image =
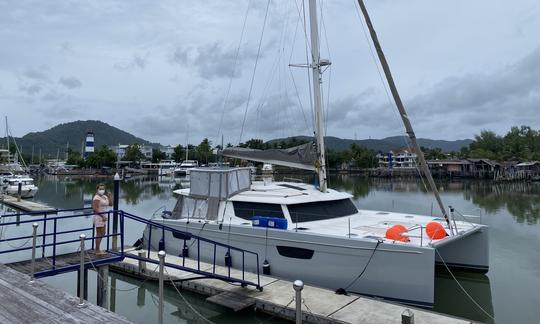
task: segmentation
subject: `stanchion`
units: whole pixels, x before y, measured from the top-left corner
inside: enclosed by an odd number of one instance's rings
[[[146,271],[146,261],[141,260],[139,259],[138,262],[138,268],[140,273],[145,273]],[[145,251],[141,250],[139,250],[138,253],[139,258],[145,258]]]
[[[85,279],[85,271],[84,267],[85,261],[84,263],[85,244],[86,234],[82,234],[78,237],[80,237],[80,259],[79,280],[79,307],[80,307],[84,306],[85,284],[84,285]]]
[[[164,268],[166,252],[162,250],[158,252],[159,262],[159,295],[158,324],[163,324],[164,301],[163,299],[164,297]]]
[[[31,269],[31,282],[34,282],[35,278],[35,260],[36,254],[37,234],[37,229],[38,225],[37,223],[33,223],[32,226],[33,227],[32,232],[32,250]]]
[[[118,221],[119,195],[120,176],[117,172],[114,176],[113,200],[113,211],[114,209],[113,218],[113,229],[112,246],[112,250],[114,251],[118,251],[118,241],[117,237],[118,231]]]
[[[303,289],[304,285],[302,281],[300,280],[295,280],[293,284],[293,287],[295,291],[296,309],[296,324],[302,324],[302,313],[301,304],[302,306],[301,292]]]

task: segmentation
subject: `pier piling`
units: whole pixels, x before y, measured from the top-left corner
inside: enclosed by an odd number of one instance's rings
[[[97,268],[97,305],[107,309],[109,308],[108,297],[108,285],[109,269],[109,265],[104,265]]]
[[[84,256],[85,250],[85,243],[86,235],[82,234],[78,237],[80,237],[80,265],[78,280],[79,278],[79,286],[78,284],[79,289],[78,293],[79,297],[79,306],[84,306],[84,299],[86,291],[87,284],[86,282],[87,278],[85,268],[85,260]]]

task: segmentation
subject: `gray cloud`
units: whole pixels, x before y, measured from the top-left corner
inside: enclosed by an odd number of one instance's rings
[[[19,88],[22,91],[28,94],[29,95],[34,95],[38,94],[42,91],[43,87],[39,84],[37,83],[33,83],[35,84],[25,85],[20,85]]]
[[[79,88],[82,86],[82,82],[78,79],[74,77],[61,77],[58,82],[65,87],[69,89],[72,89]]]
[[[44,119],[49,127],[61,120],[103,117],[109,122],[150,140],[171,143],[184,142],[186,124],[190,124],[190,137],[196,143],[203,137],[216,137],[223,112],[223,131],[227,141],[237,142],[243,118],[256,53],[267,1],[252,1],[236,70],[232,71],[247,1],[243,0],[233,5],[219,0],[198,1],[192,0],[159,2],[110,0],[106,2],[86,1],[75,6],[66,0],[50,2],[26,1],[0,2],[0,32],[3,42],[11,45],[0,50],[0,78],[3,110],[16,125],[19,118],[18,135],[43,128]],[[367,4],[418,136],[449,139],[471,137],[484,127],[503,133],[512,125],[526,124],[540,129],[539,61],[537,32],[540,28],[540,5],[537,0],[519,0],[512,6],[493,5],[489,0],[468,1],[466,12],[454,1],[371,1]],[[372,61],[353,2],[348,0],[322,1],[320,9],[324,14],[324,27],[321,20],[321,55],[332,59],[332,85],[328,118],[328,134],[343,137],[383,137],[403,133],[401,124],[379,83],[379,76]],[[288,63],[306,63],[305,36],[297,2],[279,0],[271,2],[243,138],[260,137],[267,139],[278,136],[311,133],[311,118],[305,69],[293,69],[307,122],[300,109],[289,75]],[[76,92],[58,81],[63,77],[75,75],[85,86]],[[223,111],[223,103],[231,75],[233,80],[228,103]],[[324,73],[325,92],[329,74]],[[50,109],[60,113],[48,115]]]
[[[237,64],[235,70],[235,61],[237,48],[230,46],[226,46],[220,42],[215,42],[195,47],[189,46],[177,46],[173,51],[171,59],[173,63],[181,65],[185,67],[192,67],[196,69],[198,74],[203,78],[207,80],[218,78],[228,78],[233,77],[237,78],[241,76],[242,70],[246,63],[251,62],[256,56],[256,52],[251,49],[246,49],[247,46],[241,49],[238,54]]]
[[[143,70],[146,68],[150,54],[148,53],[147,53],[143,55],[134,54],[131,60],[126,61],[118,62],[113,65],[114,68],[121,71],[125,71],[132,70],[136,69]]]
[[[26,78],[38,81],[47,82],[49,81],[49,77],[47,72],[45,68],[36,69],[32,68],[29,68],[23,72],[23,76]]]

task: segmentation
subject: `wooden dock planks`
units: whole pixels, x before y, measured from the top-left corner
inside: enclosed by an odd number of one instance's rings
[[[244,294],[239,294],[232,292],[225,291],[219,294],[214,295],[210,297],[206,298],[206,301],[231,309],[235,312],[242,310],[255,304],[255,299],[249,297]]]
[[[10,207],[20,210],[28,212],[55,212],[56,209],[47,205],[40,203],[28,200],[21,199],[20,201],[17,201],[17,198],[9,195],[4,194],[0,194],[0,202]]]
[[[0,322],[17,324],[20,323],[97,323],[132,323],[123,317],[98,306],[88,303],[83,307],[78,307],[79,299],[55,288],[51,287],[44,283],[38,280],[30,283],[30,277],[6,266],[0,263]]]
[[[78,252],[56,256],[56,268],[61,268],[67,266],[80,264],[80,253]],[[31,260],[22,261],[6,264],[9,267],[19,272],[26,274],[31,274]],[[53,268],[52,261],[52,257],[48,256],[50,257],[35,259],[35,273],[42,271],[50,270]],[[111,254],[101,255],[100,256],[96,255],[94,251],[90,250],[85,250],[85,263],[102,259],[113,257]]]

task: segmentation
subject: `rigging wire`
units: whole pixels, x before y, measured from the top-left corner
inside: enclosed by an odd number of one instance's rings
[[[268,15],[269,8],[271,0],[268,0],[267,3],[261,33],[259,41],[257,53],[255,62],[251,78],[249,91],[245,109],[238,143],[240,144],[243,135],[249,104],[251,100],[252,93],[255,76],[260,55],[261,48],[265,29]]]
[[[362,28],[363,34],[369,49],[374,64],[378,73],[382,88],[383,88],[390,107],[394,106],[386,84],[383,77],[381,70],[370,41],[369,40],[366,29],[364,24],[364,20],[361,16],[360,9],[356,0],[353,0],[355,11],[360,21]],[[417,163],[416,159],[413,159],[415,167],[424,188],[427,192],[429,191]],[[408,141],[405,136],[402,136],[405,145],[409,150],[410,152],[414,152]],[[394,113],[397,122],[401,118],[400,117],[397,112],[393,109],[390,110]],[[400,128],[404,126],[398,122],[397,123]]]
[[[237,48],[236,47],[235,57],[234,61],[233,68],[229,81],[225,97],[223,104],[218,131],[216,137],[216,141],[218,140],[221,134],[226,107],[228,103],[233,80],[237,65],[238,61],[239,54],[242,42],[244,37],[247,19],[248,17],[251,5],[251,0],[249,0],[245,13],[242,28],[240,37]]]
[[[308,131],[309,127],[304,109],[298,90],[295,80],[294,75],[292,72],[292,69],[290,65],[292,60],[292,56],[294,52],[294,48],[296,41],[297,33],[300,20],[301,19],[297,19],[296,23],[295,30],[293,37],[293,40],[289,57],[289,67],[288,65],[289,74],[291,78],[300,109],[305,123],[306,129]]]
[[[468,298],[486,315],[492,320],[495,321],[495,317],[488,312],[473,298],[461,284],[454,275],[442,257],[438,250],[439,249],[435,249],[436,252],[445,267],[450,274],[453,279],[457,284],[459,287]]]

